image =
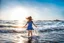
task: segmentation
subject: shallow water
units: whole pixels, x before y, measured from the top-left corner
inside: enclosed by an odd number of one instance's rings
[[[18,29],[18,28],[17,29],[15,28],[15,29],[14,28],[8,28],[8,27],[7,28],[4,27],[4,28],[0,28],[0,43],[64,43],[64,22],[61,22],[61,21],[57,22],[54,21],[53,23],[52,21],[49,21],[50,22],[46,21],[46,22],[38,22],[38,23],[36,23],[39,27],[38,28],[34,28],[35,30],[33,31],[33,37],[32,38],[28,38],[27,32],[26,29],[22,29],[22,31],[20,31],[21,29]],[[15,31],[13,31],[14,29]],[[11,29],[13,29],[11,30]],[[38,24],[39,23],[39,24]],[[17,31],[17,32],[16,31]],[[24,36],[24,37],[23,37]]]
[[[22,37],[22,35],[27,36],[25,35],[24,34],[26,33],[23,34],[19,33],[0,33],[0,43],[64,43],[64,30],[60,31],[56,31],[46,32],[43,32],[45,33],[39,32],[39,35],[36,37],[35,35],[33,39],[29,39],[24,37]]]

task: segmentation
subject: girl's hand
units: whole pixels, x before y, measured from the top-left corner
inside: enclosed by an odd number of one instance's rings
[[[36,25],[35,27],[37,27]]]
[[[24,26],[21,28],[26,28],[26,26]]]

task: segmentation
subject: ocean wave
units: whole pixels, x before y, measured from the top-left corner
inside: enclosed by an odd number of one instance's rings
[[[64,30],[64,26],[59,26],[61,27],[56,27],[44,28],[39,29],[39,32],[47,32],[58,31]]]
[[[3,31],[1,28],[0,33],[26,33],[26,31],[23,31],[11,30],[4,29]]]

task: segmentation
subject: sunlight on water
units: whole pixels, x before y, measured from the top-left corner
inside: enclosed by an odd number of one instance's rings
[[[43,22],[44,21],[40,22],[38,20],[37,24],[35,23],[38,27],[37,28],[33,27],[34,29],[33,33],[33,37],[31,38],[28,37],[28,33],[26,29],[27,28],[19,28],[5,27],[1,27],[0,30],[0,43],[48,43],[46,42],[53,43],[64,43],[64,21],[60,21],[56,22],[58,21],[52,21],[54,22],[51,21],[47,22],[49,21]],[[50,23],[51,22],[53,23]]]

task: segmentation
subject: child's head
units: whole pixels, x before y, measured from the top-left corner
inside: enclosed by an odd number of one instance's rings
[[[32,21],[32,17],[30,16],[26,18],[28,21]]]

